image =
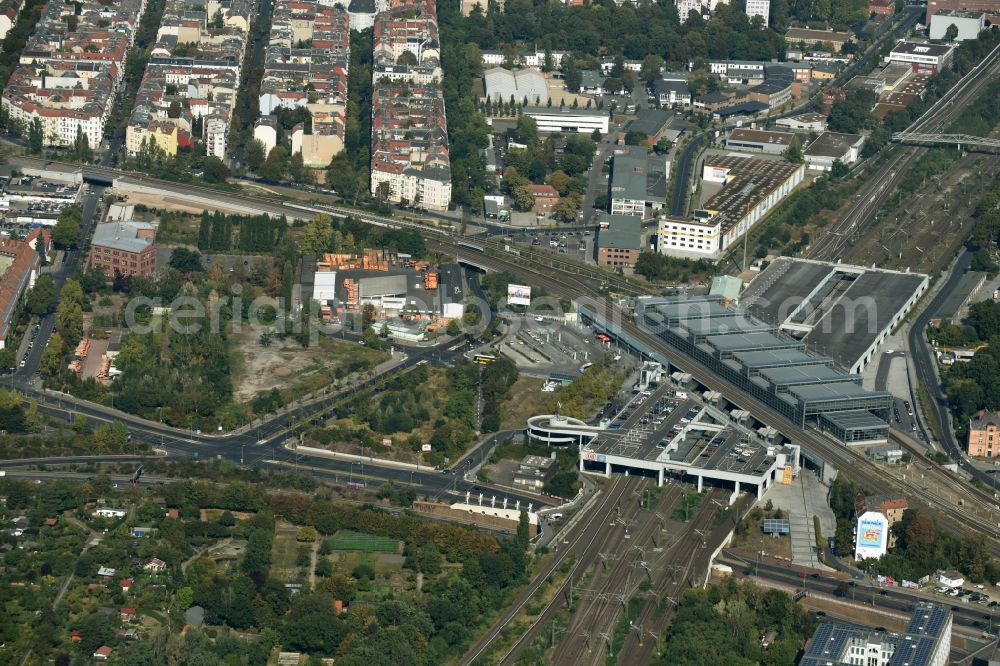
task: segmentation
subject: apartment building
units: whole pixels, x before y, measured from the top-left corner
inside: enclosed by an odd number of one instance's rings
[[[719,259],[732,247],[769,211],[790,193],[803,179],[806,167],[778,161],[726,155],[706,157],[703,169],[703,181],[724,185],[722,189],[710,198],[689,218],[665,216],[660,220],[657,233],[659,251],[665,255],[690,258]]]
[[[451,173],[444,98],[439,83],[442,77],[435,0],[392,0],[387,11],[376,16],[374,30],[373,94],[371,194],[380,200],[431,210],[447,210],[451,198]]]
[[[36,248],[38,242],[43,243],[47,252],[51,239],[49,231],[36,227],[23,241],[11,238],[0,238],[0,264],[3,268],[0,274],[0,349],[4,349],[6,337],[10,332],[11,322],[21,297],[32,287],[39,273],[40,263],[40,256]]]
[[[93,0],[83,0],[73,4],[52,2],[45,6],[2,95],[2,105],[13,122],[20,125],[24,131],[37,121],[41,126],[45,146],[72,146],[80,135],[85,136],[91,146],[96,147],[102,141],[105,125],[112,110],[116,92],[122,81],[126,57],[133,45],[138,19],[144,9],[144,0],[125,0],[109,5]]]
[[[0,3],[0,39],[4,39],[9,31],[16,23],[21,10],[23,6],[23,0],[2,0]]]
[[[266,127],[277,127],[277,121],[274,115],[279,109],[307,108],[312,118],[309,129],[300,124],[291,130],[291,154],[301,153],[304,166],[323,169],[343,149],[346,114],[351,18],[349,8],[343,5],[331,6],[310,0],[279,0],[275,6],[258,103],[262,121]],[[359,11],[365,7],[355,6]]]
[[[154,145],[169,155],[197,140],[203,142],[207,154],[223,159],[228,146],[228,132],[240,84],[243,59],[249,37],[249,28],[257,9],[257,0],[168,0],[147,67],[140,85],[126,132],[126,151],[132,156]]]
[[[707,16],[712,13],[720,2],[727,4],[726,0],[675,0],[679,18],[682,23],[686,22],[690,16],[690,12],[694,11],[703,16]]]
[[[769,24],[770,0],[746,0],[745,7],[745,12],[748,18],[752,20],[756,16],[761,16],[763,23],[764,28]]]

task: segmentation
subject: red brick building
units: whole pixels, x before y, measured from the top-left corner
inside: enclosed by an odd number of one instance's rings
[[[968,455],[978,457],[1000,457],[1000,415],[990,412],[980,411],[970,419],[968,434]]]
[[[894,0],[869,0],[868,9],[869,13],[886,16],[891,16],[895,14],[896,9]]]
[[[154,239],[155,229],[151,224],[132,222],[115,222],[97,225],[95,232],[88,263],[89,269],[98,268],[111,278],[117,271],[124,275],[151,275],[156,268]]]
[[[533,184],[528,186],[534,196],[534,205],[531,211],[541,214],[547,214],[551,212],[558,203],[560,198],[558,192],[553,186],[547,184],[537,185]]]

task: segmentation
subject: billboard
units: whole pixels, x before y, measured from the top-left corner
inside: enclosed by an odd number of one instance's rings
[[[878,558],[886,553],[888,540],[888,520],[882,513],[875,511],[870,511],[861,515],[858,519],[856,536],[855,559]]]
[[[509,284],[507,298],[509,305],[530,305],[531,297],[531,286],[526,286],[513,284]]]

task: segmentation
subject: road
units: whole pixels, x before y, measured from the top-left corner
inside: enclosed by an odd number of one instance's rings
[[[733,567],[738,576],[744,576],[743,570],[750,571],[746,577],[779,582],[792,587],[804,588],[812,592],[820,592],[834,596],[840,596],[837,589],[846,584],[849,592],[841,599],[873,608],[878,608],[909,614],[916,602],[929,601],[952,606],[955,624],[978,631],[1000,626],[1000,610],[970,602],[966,602],[942,595],[930,594],[895,586],[882,587],[861,582],[849,580],[844,577],[771,561],[758,562],[741,553],[726,549],[718,560]]]
[[[965,499],[964,505],[960,506],[944,497],[930,485],[920,486],[890,474],[867,458],[864,453],[835,442],[819,431],[794,424],[762,402],[673,349],[653,334],[638,327],[632,320],[631,315],[616,303],[602,297],[594,297],[592,287],[574,276],[530,269],[507,258],[482,255],[475,259],[492,270],[512,272],[545,289],[550,293],[571,298],[618,325],[629,335],[668,360],[674,368],[690,373],[700,384],[726,396],[729,401],[751,412],[757,420],[775,429],[810,452],[819,456],[838,469],[841,473],[868,488],[890,490],[949,515],[954,519],[941,522],[942,529],[954,530],[958,534],[984,534],[991,538],[991,549],[1000,555],[999,533],[996,527],[1000,522],[1000,509],[991,495],[968,485],[963,485],[955,476],[926,459],[923,446],[905,434],[894,430],[890,431],[890,439],[910,450],[922,472],[935,480],[938,487],[953,489],[960,486]]]
[[[954,432],[950,426],[952,417],[947,396],[945,395],[938,377],[936,355],[925,335],[931,320],[945,301],[952,293],[971,264],[973,254],[967,249],[963,249],[953,266],[946,280],[927,307],[916,317],[908,333],[908,344],[917,380],[916,386],[923,386],[927,392],[934,417],[941,426],[941,445],[950,458],[958,462],[965,472],[989,486],[994,486],[996,479],[966,461],[961,444],[954,438]],[[918,418],[917,422],[924,431],[927,442],[935,439],[927,431],[922,419]],[[915,390],[911,398],[914,405],[920,406]]]

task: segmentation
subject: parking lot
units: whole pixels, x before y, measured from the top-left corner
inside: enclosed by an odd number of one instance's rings
[[[564,324],[558,321],[533,316],[509,314],[504,316],[508,324],[507,332],[498,344],[499,351],[512,360],[524,374],[545,377],[555,374],[571,378],[577,376],[585,364],[594,362],[608,353],[617,353],[609,345],[591,337],[589,330]]]

